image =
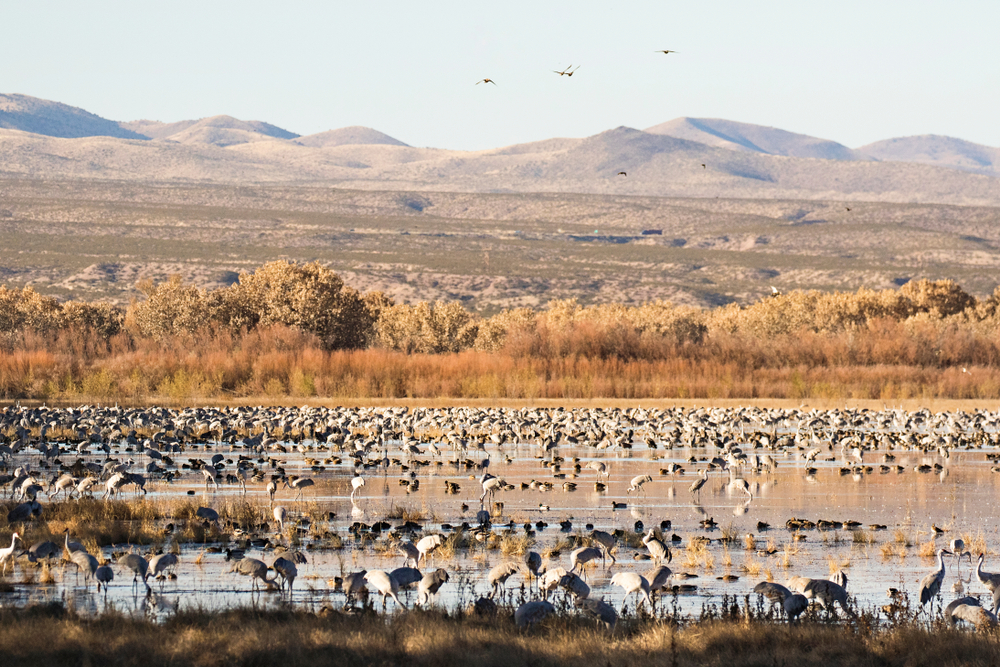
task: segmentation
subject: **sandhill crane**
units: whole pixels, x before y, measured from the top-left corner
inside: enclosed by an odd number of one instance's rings
[[[576,606],[581,609],[587,614],[604,624],[608,630],[613,630],[618,620],[618,613],[612,606],[602,600],[586,598],[576,600]]]
[[[178,563],[178,559],[176,555],[172,553],[165,553],[154,556],[149,562],[149,575],[161,581],[161,591],[162,588],[164,576],[168,569],[175,567]]]
[[[574,595],[575,599],[584,599],[589,597],[591,590],[589,586],[586,582],[573,572],[569,572],[560,578],[559,586],[568,592]]]
[[[352,491],[350,495],[351,501],[353,505],[355,499],[355,495],[365,484],[364,478],[359,475],[352,478],[351,483],[352,487]]]
[[[616,574],[612,577],[610,582],[612,586],[619,586],[623,588],[625,592],[622,603],[621,610],[624,610],[627,599],[630,594],[635,593],[638,599],[637,608],[641,605],[643,600],[647,601],[652,607],[652,602],[650,596],[650,587],[648,582],[643,576],[636,573],[628,572],[621,572]]]
[[[274,497],[278,489],[278,485],[276,479],[272,479],[267,482],[265,489],[269,496],[269,500],[273,503]]]
[[[760,583],[755,586],[754,591],[768,598],[774,604],[780,605],[787,615],[790,622],[794,622],[808,607],[808,599],[800,593],[794,593],[784,586],[780,584],[765,581]]]
[[[653,593],[666,589],[672,575],[672,571],[666,566],[660,565],[655,567],[644,575],[649,583],[651,593]]]
[[[365,584],[365,576],[368,571],[363,570],[346,575],[343,579],[342,589],[345,594],[347,602],[353,602],[356,596],[367,594],[367,588]]]
[[[284,480],[286,487],[297,491],[296,495],[294,499],[300,499],[305,488],[312,487],[315,483],[313,479],[300,477],[293,475]]]
[[[595,470],[599,480],[602,476],[609,480],[610,474],[611,464],[603,461],[590,461],[586,467]]]
[[[512,562],[504,562],[493,567],[488,574],[488,581],[491,587],[491,591],[490,598],[495,597],[499,589],[502,589],[508,579],[513,575],[521,572],[521,564]]]
[[[404,542],[399,544],[398,551],[404,558],[404,565],[412,562],[414,568],[419,565],[420,552],[415,544],[411,542]]]
[[[204,466],[199,469],[205,479],[206,491],[208,490],[210,484],[214,484],[216,489],[220,488],[216,476],[216,471],[214,467],[210,468]]]
[[[852,617],[856,617],[855,613],[848,605],[848,595],[846,589],[835,582],[824,579],[812,579],[805,577],[791,577],[788,582],[788,588],[793,592],[800,593],[808,599],[816,599],[827,609],[832,609],[834,602],[839,603],[843,610]]]
[[[21,539],[18,533],[14,532],[12,535],[10,547],[0,549],[0,562],[2,566],[3,575],[6,575],[6,571],[8,563],[13,561],[13,555],[15,551],[16,542]]]
[[[708,480],[708,472],[707,468],[699,471],[699,478],[692,483],[689,490],[692,494],[696,494],[700,497],[700,492],[702,488]]]
[[[480,480],[483,489],[483,493],[479,501],[483,503],[486,496],[489,495],[492,502],[497,490],[503,487],[504,481],[488,473],[484,473]]]
[[[383,611],[385,611],[387,603],[387,597],[392,597],[397,605],[405,609],[405,605],[398,599],[397,594],[399,587],[397,581],[387,573],[381,570],[371,571],[366,573],[364,579],[370,584],[382,595],[383,601]]]
[[[750,489],[749,484],[744,478],[736,478],[731,481],[730,485],[734,490],[744,492],[748,497],[748,501],[753,500],[753,495]]]
[[[973,625],[978,629],[987,629],[996,627],[998,623],[997,618],[994,613],[982,607],[978,599],[973,597],[961,597],[948,604],[944,611],[944,616],[952,626],[959,620],[963,620]]]
[[[603,553],[601,549],[594,547],[584,547],[574,550],[571,554],[571,568],[570,572],[575,572],[578,566],[583,573],[587,563],[598,558],[602,557]]]
[[[550,603],[544,600],[537,600],[524,603],[519,606],[515,612],[514,618],[517,626],[522,629],[530,627],[542,621],[550,615],[555,613],[555,607]]]
[[[418,601],[421,606],[426,606],[429,602],[432,596],[436,595],[441,586],[449,580],[449,576],[446,570],[439,568],[431,572],[424,574],[418,585]]]
[[[93,577],[99,565],[97,559],[92,555],[85,551],[77,551],[72,553],[70,561],[77,565],[78,571],[83,572],[85,582]]]
[[[252,590],[259,590],[259,586],[258,581],[263,582],[269,590],[273,588],[273,580],[267,578],[268,567],[264,562],[253,558],[244,558],[235,562],[229,572],[235,572],[242,575],[251,577],[252,583]]]
[[[670,562],[672,559],[672,555],[668,547],[660,540],[656,537],[654,529],[650,529],[647,535],[643,537],[642,542],[645,544],[654,563],[658,565],[662,561]]]
[[[297,575],[297,568],[294,562],[282,556],[280,556],[273,561],[271,568],[276,573],[276,577],[281,575],[282,581],[280,588],[284,588],[287,583],[289,597],[291,597],[294,581]]]
[[[628,494],[632,492],[638,492],[641,490],[645,495],[645,492],[643,488],[645,484],[651,482],[652,478],[648,475],[640,475],[635,477],[630,481],[630,485],[626,492]]]
[[[613,565],[617,562],[611,550],[616,544],[616,538],[611,534],[604,531],[594,530],[589,535],[592,540],[601,546],[602,550],[602,558],[606,557],[610,557]]]
[[[395,581],[399,590],[406,590],[410,589],[422,579],[422,574],[417,568],[403,567],[392,570],[389,574],[391,578]]]
[[[105,600],[107,595],[108,585],[114,578],[114,574],[112,568],[107,564],[102,564],[95,571],[94,576],[97,582],[98,593],[100,592],[102,584],[104,586]]]
[[[69,540],[69,530],[67,527],[64,531],[64,541],[63,558],[66,560],[72,560],[72,554],[77,552],[86,551],[85,547],[81,543]]]
[[[133,581],[133,587],[136,586],[140,577],[149,591],[149,586],[147,582],[148,572],[148,563],[146,559],[138,554],[128,553],[119,557],[117,561],[119,565],[129,569],[134,572]]]
[[[980,554],[978,560],[976,572],[977,579],[989,590],[991,594],[995,594],[1000,588],[1000,573],[993,573],[982,570],[982,566],[984,562],[985,554]]]
[[[445,542],[445,538],[440,534],[426,535],[416,543],[416,547],[419,553],[419,558],[423,558],[426,562],[427,555],[429,554],[439,547]]]
[[[957,538],[950,541],[950,549],[954,552],[956,559],[956,568],[959,570],[962,556],[967,556],[971,565],[971,552],[966,550],[964,540],[960,538]]]
[[[283,533],[285,529],[285,522],[287,518],[287,509],[283,506],[278,506],[274,508],[272,513],[275,520],[279,525],[279,532]]]
[[[542,565],[542,558],[537,552],[529,551],[525,554],[524,563],[529,573],[537,579],[540,575],[541,577],[540,569]]]
[[[927,602],[932,601],[939,591],[945,575],[944,554],[952,555],[951,551],[942,548],[938,550],[938,560],[939,566],[937,570],[927,575],[921,580],[920,595],[920,600],[922,609]]]

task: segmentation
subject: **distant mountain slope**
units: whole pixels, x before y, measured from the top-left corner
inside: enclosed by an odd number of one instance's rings
[[[740,198],[852,200],[1000,205],[1000,178],[915,163],[803,159],[710,147],[696,142],[621,127],[586,138],[535,142],[500,150],[467,152],[377,144],[315,148],[264,136],[226,147],[200,142],[133,141],[104,137],[61,139],[12,130],[0,130],[0,173],[8,176],[110,178],[128,180],[198,179],[224,182],[332,182],[355,189],[472,192],[533,192]]]
[[[793,157],[845,160],[862,160],[870,158],[839,143],[770,127],[719,119],[694,118],[682,117],[645,129],[648,133],[671,136],[721,148]]]
[[[144,128],[150,136],[160,140],[186,144],[205,144],[223,147],[276,139],[288,140],[297,138],[299,135],[265,122],[257,121],[245,121],[226,115],[219,115],[195,121],[182,121],[177,123],[163,124],[146,121],[138,121],[131,126]]]
[[[936,135],[920,135],[888,139],[863,146],[855,150],[880,160],[904,162],[915,162],[972,171],[989,175],[1000,176],[1000,149],[986,146],[951,137]]]
[[[60,103],[18,94],[0,94],[0,128],[19,130],[36,134],[64,138],[75,138],[95,136],[106,136],[129,139],[146,139],[146,137],[129,129],[121,127],[117,122],[108,120],[79,108]]]
[[[331,130],[311,135],[299,137],[296,142],[309,147],[330,147],[346,145],[384,145],[407,146],[407,144],[374,129],[362,126],[351,126],[343,128]]]

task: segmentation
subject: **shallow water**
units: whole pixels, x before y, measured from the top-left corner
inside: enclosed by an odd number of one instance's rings
[[[919,579],[937,568],[936,559],[919,555],[925,542],[944,548],[955,537],[986,548],[986,569],[996,569],[997,528],[992,519],[1000,480],[986,456],[997,448],[953,448],[949,455],[892,449],[901,472],[880,473],[878,463],[870,474],[840,474],[844,462],[837,448],[822,450],[812,475],[805,472],[804,449],[792,447],[770,452],[778,462],[777,471],[756,473],[743,466],[737,474],[749,483],[753,499],[730,486],[730,472],[714,470],[698,496],[687,489],[717,451],[710,446],[650,449],[637,438],[630,449],[596,450],[592,447],[560,445],[553,454],[562,459],[559,479],[542,462],[540,448],[531,442],[496,446],[462,455],[477,461],[490,454],[490,471],[516,488],[496,493],[503,510],[493,514],[493,532],[504,533],[507,522],[515,521],[514,535],[524,535],[523,523],[546,522],[549,526],[535,531],[528,548],[543,554],[562,544],[560,555],[546,559],[545,567],[570,569],[568,536],[588,534],[587,523],[600,530],[635,530],[638,519],[646,530],[671,522],[663,537],[680,536],[672,545],[674,582],[697,588],[676,598],[681,615],[696,616],[705,604],[718,603],[724,594],[744,596],[769,575],[779,583],[794,575],[825,578],[836,568],[849,573],[848,589],[863,607],[885,604],[887,587],[897,587],[919,600]],[[306,440],[307,453],[268,451],[287,473],[313,477],[316,483],[296,501],[293,490],[280,490],[274,504],[288,508],[291,522],[305,513],[333,512],[336,516],[325,525],[312,525],[312,534],[327,530],[342,538],[342,549],[329,549],[329,541],[303,535],[299,546],[307,555],[291,595],[253,592],[250,579],[231,573],[222,553],[203,553],[214,544],[181,544],[176,579],[150,583],[155,594],[148,598],[133,589],[131,572],[114,565],[116,580],[100,596],[70,567],[53,566],[54,585],[21,584],[22,570],[12,577],[13,591],[0,594],[5,606],[63,599],[83,612],[96,613],[108,607],[156,616],[177,608],[195,607],[217,609],[245,605],[343,606],[345,596],[334,589],[333,577],[361,569],[392,569],[404,565],[395,548],[385,549],[389,534],[361,542],[347,530],[353,522],[402,524],[401,511],[422,517],[423,535],[441,532],[440,523],[475,525],[481,491],[477,470],[450,463],[453,453],[414,456],[430,465],[357,468],[367,480],[354,506],[349,499],[355,464],[349,457],[315,475],[303,458],[331,456],[326,447]],[[523,558],[478,544],[447,559],[433,553],[421,571],[443,566],[452,575],[432,604],[461,608],[490,591],[485,575],[496,563]],[[241,496],[239,486],[228,484],[207,490],[201,472],[182,471],[177,481],[147,483],[150,499],[190,499],[210,508]],[[594,596],[620,606],[622,589],[610,587],[610,576],[619,571],[647,572],[654,563],[635,559],[647,552],[633,535],[631,547],[619,540],[616,564],[596,562],[585,571]],[[950,601],[958,584],[990,606],[990,598],[974,575],[974,563],[947,558],[942,600]],[[862,530],[787,530],[784,523],[790,518],[861,522]],[[203,444],[173,455],[177,462],[224,452],[230,465],[243,450]],[[507,582],[505,600],[531,597],[530,583],[517,574]],[[606,491],[595,491],[596,473],[585,466],[594,459],[612,464]],[[268,498],[261,483],[250,483],[246,498],[270,514]],[[646,473],[653,478],[636,493],[626,493],[630,479]],[[521,490],[520,485],[535,480],[553,482],[553,491]],[[409,460],[399,449],[399,441],[388,441],[387,458]],[[660,469],[677,462],[687,470],[683,475],[660,475]],[[711,539],[703,552],[687,549],[692,537]],[[246,556],[272,562],[272,552],[250,548]],[[410,492],[398,482],[414,473],[420,489]],[[865,463],[880,461],[887,450],[865,451]],[[21,453],[12,464],[35,463],[37,455]],[[940,464],[941,470],[921,474],[915,466]],[[446,494],[444,480],[460,484],[458,494]],[[719,524],[715,529],[704,529],[699,522],[711,517]],[[400,596],[409,607],[416,601],[416,591]],[[752,534],[757,546],[746,549],[745,535]],[[102,461],[105,454],[90,452],[84,458]],[[104,549],[105,558],[124,547],[117,545]],[[577,484],[575,492],[562,489],[564,481]],[[559,528],[562,520],[573,522],[569,532]],[[869,530],[869,524],[885,524],[885,530]],[[758,522],[770,523],[770,529],[758,531]],[[574,458],[583,468],[575,474]]]

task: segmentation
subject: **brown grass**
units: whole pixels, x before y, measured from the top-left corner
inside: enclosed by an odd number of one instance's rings
[[[531,631],[517,631],[508,612],[493,621],[414,611],[386,619],[378,616],[344,616],[336,612],[324,617],[301,612],[237,610],[215,614],[183,612],[159,624],[108,613],[93,620],[72,616],[56,606],[18,612],[0,611],[0,651],[9,665],[93,664],[178,665],[278,664],[288,667],[299,665],[385,665],[450,666],[567,665],[604,667],[608,664],[647,665],[865,665],[875,664],[922,665],[983,665],[1000,663],[1000,649],[995,636],[937,628],[930,630],[908,625],[882,631],[805,623],[792,626],[753,622],[704,621],[679,629],[657,621],[623,620],[612,635],[579,617],[554,617]]]

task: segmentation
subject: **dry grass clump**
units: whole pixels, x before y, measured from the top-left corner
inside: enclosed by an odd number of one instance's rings
[[[923,558],[932,558],[936,556],[939,547],[935,541],[933,539],[920,544],[918,555]]]
[[[559,615],[528,631],[518,631],[508,611],[491,620],[416,611],[387,618],[374,615],[313,614],[287,611],[236,610],[218,613],[181,612],[159,623],[109,613],[94,619],[77,618],[56,605],[22,611],[0,610],[0,651],[11,664],[140,664],[150,667],[185,664],[209,667],[230,664],[280,664],[286,667],[337,665],[492,666],[573,664],[582,667],[604,667],[610,662],[638,667],[669,664],[681,667],[709,664],[865,665],[876,664],[934,665],[993,664],[1000,662],[1000,645],[989,635],[904,624],[884,631],[812,623],[788,624],[710,620],[679,628],[653,620],[623,619],[612,636],[581,616]]]

